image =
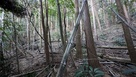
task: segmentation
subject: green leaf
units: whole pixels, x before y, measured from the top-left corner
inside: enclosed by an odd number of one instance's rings
[[[126,65],[130,67],[129,69],[126,69],[122,71],[123,74],[128,75],[134,73],[136,73],[136,66],[134,65]]]
[[[83,76],[83,71],[78,72],[75,76],[76,77],[81,77],[82,74]]]
[[[94,77],[100,77],[104,76],[104,73],[101,73],[94,75]]]
[[[2,30],[4,29],[0,27],[1,32]]]
[[[92,77],[93,77],[93,72],[91,71],[89,71],[89,75]]]
[[[90,65],[89,67],[89,71],[93,72],[93,69]]]
[[[98,73],[103,73],[103,71],[99,70],[98,70],[93,73],[100,74]]]
[[[104,72],[99,69],[100,68],[96,68],[94,69],[95,77],[100,77],[104,75]]]
[[[99,68],[95,68],[94,71],[95,72],[101,70]]]

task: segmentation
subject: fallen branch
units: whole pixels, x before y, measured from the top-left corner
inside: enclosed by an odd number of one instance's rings
[[[130,63],[132,61],[129,59],[117,57],[107,56],[105,56],[103,57],[112,61],[122,62],[126,63]]]
[[[39,69],[37,70],[36,70],[28,72],[23,73],[16,75],[10,76],[13,77],[18,77],[26,75],[34,72],[38,72],[44,69]]]
[[[107,67],[110,74],[114,77],[118,77],[114,71],[108,66],[106,64],[106,68]]]
[[[118,57],[106,56],[105,55],[101,53],[97,53],[98,56],[103,58],[108,59],[112,61],[122,62],[127,63],[131,63],[131,60],[130,59],[122,58]]]
[[[114,47],[116,46],[112,47],[106,46],[100,46],[102,47],[97,47],[97,48],[110,49],[122,49],[126,50],[128,48],[125,46],[118,46]],[[135,48],[136,50],[136,47]]]
[[[40,70],[42,71],[38,73],[35,77],[37,77],[43,73],[48,67],[49,69],[49,66],[48,66],[42,70]]]

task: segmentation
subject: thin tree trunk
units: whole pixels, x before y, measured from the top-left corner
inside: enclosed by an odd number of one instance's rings
[[[29,50],[30,44],[30,27],[29,22],[29,18],[28,17],[26,18],[27,22],[27,30],[26,28],[27,32],[27,50]]]
[[[46,31],[45,33],[46,33],[45,36],[46,36],[45,43],[46,43],[46,52],[47,52],[47,55],[46,55],[48,59],[50,58],[50,55],[49,55],[49,43],[48,42],[49,25],[48,25],[48,1],[45,0],[45,4],[46,4],[46,28],[45,28],[45,31]],[[48,62],[50,62],[50,60]],[[47,64],[49,64],[47,63]],[[48,56],[47,56],[48,55]]]
[[[123,4],[123,8],[126,19],[130,25],[130,18],[125,4]]]
[[[95,18],[95,14],[94,9],[93,0],[91,0],[91,7],[93,19],[93,26],[94,30],[93,28],[94,34],[95,37],[97,35],[96,30],[96,25]]]
[[[3,35],[1,31],[0,36],[1,36],[0,40],[1,38],[0,45],[0,67],[2,71],[0,74],[2,74],[3,77],[5,74],[4,61],[3,49],[2,44],[2,39]]]
[[[108,26],[109,28],[109,19],[108,21],[109,17],[108,19],[108,12],[107,14],[106,10],[107,12],[106,7],[103,3],[103,12],[104,16],[103,14],[104,18],[104,22],[107,28]]]
[[[50,55],[49,57],[50,53],[49,55],[48,41],[48,11],[46,11],[46,18],[47,16],[46,21],[46,26],[45,28],[44,20],[43,9],[42,0],[40,0],[41,7],[41,11],[42,25],[43,30],[44,44],[44,49],[46,57],[46,64],[48,65],[50,62]]]
[[[67,25],[66,25],[66,8],[64,7],[64,41],[65,41],[65,43],[66,43],[67,40]],[[66,45],[66,44],[65,44]]]
[[[58,13],[58,17],[60,30],[61,39],[62,43],[63,51],[65,50],[65,46],[66,46],[64,39],[63,32],[62,22],[61,18],[61,14],[60,7],[59,0],[56,0]]]
[[[76,34],[76,58],[82,58],[83,57],[82,52],[81,39],[80,27],[80,23]],[[75,15],[75,19],[77,19],[79,12],[79,2],[78,1],[80,0],[75,0],[75,10],[76,14]]]
[[[100,5],[95,5],[96,1],[94,0],[92,0],[92,3],[94,12],[98,25],[98,26],[101,32],[101,29],[102,31],[101,27],[100,18],[99,20],[98,12],[95,10],[98,10],[97,7],[98,6]]]
[[[132,40],[129,28],[127,27],[125,23],[122,22],[122,25],[125,37],[126,43],[127,43],[128,51],[130,57],[132,62],[135,63],[136,63],[136,55],[135,57],[136,53],[136,52],[134,48],[133,40]],[[126,21],[124,10],[123,12],[123,7],[120,0],[116,0],[117,8],[120,16],[124,18]]]
[[[67,18],[66,23],[68,27],[67,28],[68,32],[69,30],[69,13],[67,13],[67,15],[66,20]]]
[[[39,31],[42,36],[43,36],[43,33],[42,23],[43,22],[39,21]],[[40,48],[42,48],[43,44],[42,46],[43,41],[40,36]],[[40,15],[40,17],[41,17],[41,16]],[[40,18],[40,20],[41,20],[41,19]],[[45,37],[43,37],[43,38],[44,38]]]
[[[55,32],[58,32],[57,25],[58,27],[58,18],[56,13],[55,24]]]
[[[2,74],[3,77],[7,75],[6,74],[4,66],[5,65],[4,60],[3,47],[3,42],[2,44],[3,40],[3,31],[0,31],[0,67],[2,71],[0,74]],[[2,12],[1,23],[2,26],[1,26],[3,29],[3,22],[4,16],[4,12]]]
[[[17,33],[16,28],[14,23],[13,25],[14,31],[14,35],[15,47],[16,56],[17,66],[17,72],[20,73],[20,67],[18,54],[17,47]],[[14,18],[14,14],[13,17],[13,21],[15,21]]]
[[[52,46],[51,37],[51,29],[49,29],[49,38],[50,46],[49,44],[50,47],[52,60],[52,64],[54,64],[54,59]]]
[[[72,33],[70,36],[69,40],[68,40],[68,44],[66,48],[65,52],[61,61],[61,63],[59,68],[56,77],[62,77],[65,70],[65,68],[67,64],[66,64],[67,63],[67,60],[70,53],[71,48],[73,47],[73,40],[75,36],[78,29],[78,26],[79,26],[80,20],[81,20],[82,14],[83,13],[83,8],[84,8],[85,4],[84,4],[85,2],[83,3],[80,13],[79,13],[78,18],[77,17],[76,23],[73,30]],[[86,1],[86,0],[85,0]]]
[[[98,59],[97,56],[95,47],[94,42],[92,31],[91,26],[90,17],[89,13],[88,2],[86,1],[84,9],[84,26],[86,38],[87,54],[88,58],[88,64],[94,68],[99,67],[100,67],[100,64]]]
[[[41,17],[40,8],[38,9],[39,11],[39,15],[38,13],[39,16],[37,22],[38,20],[39,29],[38,30],[39,34],[43,36],[42,30],[43,32],[41,22]],[[42,39],[39,35],[39,41],[40,39],[39,46],[41,50],[42,47]],[[38,0],[38,2],[39,2],[39,1]]]
[[[26,26],[27,38],[27,50],[29,50],[30,46],[30,22],[31,16],[27,16],[26,19]],[[30,7],[26,7],[28,8],[27,14],[29,14]]]
[[[50,42],[49,46],[51,51],[52,62],[51,60],[52,64],[53,66],[54,64],[54,58],[53,54],[52,43],[51,34],[53,27],[52,29],[53,25],[53,16],[51,15],[52,13],[50,11],[50,21],[49,25],[50,23],[49,30],[49,44]]]

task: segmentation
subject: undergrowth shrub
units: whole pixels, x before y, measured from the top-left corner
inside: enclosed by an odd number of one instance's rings
[[[104,72],[102,71],[98,68],[93,68],[87,64],[84,64],[80,66],[75,73],[74,77],[103,77],[104,76]]]
[[[123,74],[128,75],[132,74],[136,74],[136,66],[132,65],[127,65],[129,68],[122,71]]]

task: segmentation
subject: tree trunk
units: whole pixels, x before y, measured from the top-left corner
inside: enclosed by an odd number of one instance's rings
[[[45,32],[46,34],[45,34],[46,39],[45,39],[45,43],[46,43],[46,52],[47,52],[47,55],[46,55],[48,58],[50,58],[50,55],[49,54],[48,32],[49,32],[49,25],[48,25],[48,1],[45,0],[45,5],[46,5],[46,27],[45,30],[46,32]],[[50,60],[48,62],[50,62]],[[48,56],[47,55],[48,55]]]
[[[14,29],[14,34],[13,38],[15,43],[15,50],[16,56],[17,68],[17,72],[20,73],[20,66],[19,62],[19,58],[18,54],[19,56],[17,49],[17,31],[15,25],[16,24],[12,24],[12,25]],[[15,21],[14,16],[13,14],[13,21]]]
[[[123,8],[126,19],[129,24],[130,24],[130,19],[127,8],[125,4],[123,4]]]
[[[46,9],[46,18],[47,16],[46,21],[46,28],[44,22],[43,8],[42,4],[42,0],[40,0],[41,7],[41,11],[42,25],[43,30],[44,44],[44,49],[46,56],[46,64],[48,65],[50,62],[50,55],[49,57],[50,53],[49,55],[48,41],[48,11]]]
[[[39,33],[43,38],[42,30],[43,32],[41,22],[41,13],[38,14],[39,17],[37,18],[38,20],[37,19],[38,23],[38,29],[39,27],[38,31]],[[42,47],[42,39],[39,35],[38,39],[41,41],[38,43],[39,48],[41,49]],[[39,13],[41,9],[39,7],[38,9]],[[40,3],[39,0],[38,3]]]
[[[3,40],[3,31],[0,31],[0,70],[1,68],[2,72],[0,72],[0,74],[4,77],[6,74],[4,66],[5,65],[4,60],[3,49],[2,45],[4,44],[2,44]],[[3,22],[4,16],[4,12],[2,12],[1,23],[3,29]]]
[[[52,59],[51,64],[54,65],[54,58],[53,53],[52,44],[51,33],[53,29],[52,26],[53,28],[53,16],[51,16],[52,13],[50,11],[50,21],[49,25],[51,25],[47,27],[49,27],[48,31],[49,29],[49,44],[50,42],[49,46],[51,51],[51,55]],[[48,5],[48,3],[46,4]],[[49,6],[47,6],[47,7],[48,7]],[[48,17],[49,17],[49,16],[48,15]]]
[[[5,75],[4,62],[4,58],[2,45],[2,38],[3,36],[1,31],[0,36],[2,36],[0,39],[1,40],[0,43],[0,68],[2,71],[0,74],[2,74],[4,76]]]
[[[65,45],[66,47],[63,34],[63,29],[62,25],[61,14],[59,1],[60,0],[56,0],[58,13],[58,17],[60,30],[61,39],[62,43],[63,51],[65,50]]]
[[[94,9],[93,0],[91,0],[91,8],[93,19],[93,26],[94,30],[93,28],[94,34],[95,38],[97,34],[96,31],[96,25],[95,18],[95,14]]]
[[[136,53],[134,47],[133,40],[132,40],[129,28],[127,27],[125,23],[122,22],[123,31],[124,31],[125,38],[127,45],[128,48],[128,52],[132,62],[135,63],[136,63],[136,55],[135,57]],[[116,0],[117,8],[120,16],[124,18],[126,21],[124,10],[123,12],[123,7],[120,0]]]
[[[95,16],[98,24],[98,26],[101,32],[101,29],[102,31],[101,27],[100,18],[99,20],[98,12],[95,10],[98,10],[97,7],[98,6],[100,5],[95,5],[96,1],[94,0],[92,0],[92,3],[93,7],[92,5],[94,12]]]
[[[76,58],[82,58],[83,57],[82,52],[81,39],[80,27],[80,23],[76,34]],[[75,19],[77,19],[79,12],[79,0],[75,0],[75,10],[76,14],[75,15]]]
[[[91,27],[90,17],[89,12],[88,3],[87,0],[84,8],[84,26],[86,38],[87,54],[88,58],[88,64],[94,68],[99,67],[100,67],[99,61],[97,57],[96,50],[94,45],[94,41]]]
[[[108,28],[109,26],[109,22],[108,13],[106,12],[107,10],[105,4],[103,2],[103,13],[105,26]]]
[[[67,46],[65,51],[63,55],[63,58],[62,58],[60,66],[57,73],[56,77],[62,77],[65,70],[65,68],[67,64],[66,65],[68,58],[68,57],[70,53],[70,52],[74,45],[73,44],[73,40],[75,36],[78,29],[79,24],[83,13],[83,9],[85,5],[85,1],[82,6],[81,10],[76,21],[74,28],[71,35],[70,34],[70,38],[69,38]]]
[[[64,41],[65,41],[65,43],[66,43],[67,40],[67,25],[66,25],[66,8],[64,7]],[[66,44],[65,44],[66,45]],[[66,47],[66,46],[65,46]]]
[[[27,30],[26,28],[27,32],[27,50],[29,50],[30,44],[30,28],[29,21],[29,17],[26,18],[27,22]]]

